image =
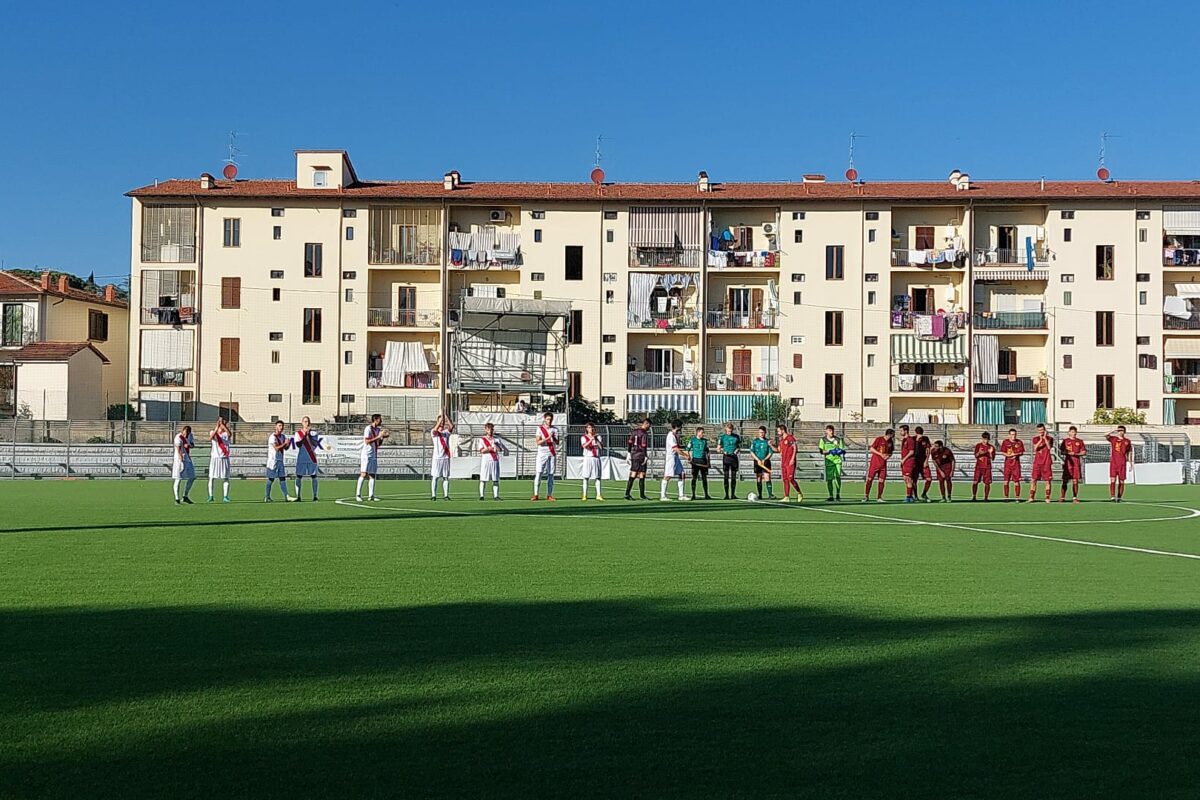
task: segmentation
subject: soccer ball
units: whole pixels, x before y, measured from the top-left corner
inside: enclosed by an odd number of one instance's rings
[[[755,502],[759,499],[756,493],[750,492],[746,497],[747,501],[751,502]]]

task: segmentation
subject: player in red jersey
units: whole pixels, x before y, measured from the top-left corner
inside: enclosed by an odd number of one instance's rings
[[[942,502],[952,502],[952,481],[956,460],[952,450],[944,444],[940,439],[932,443],[929,453],[929,460],[932,461],[937,472],[939,492],[941,496]]]
[[[932,477],[929,454],[932,448],[932,443],[929,437],[925,435],[922,426],[916,426],[914,430],[916,441],[914,451],[914,461],[920,465],[920,476],[923,480],[921,499],[925,502],[932,502],[929,497],[929,493],[932,483]],[[916,465],[914,465],[914,493],[915,495],[916,472]]]
[[[1114,433],[1109,434],[1106,438],[1111,447],[1109,468],[1110,476],[1110,501],[1119,502],[1123,499],[1127,470],[1133,461],[1132,443],[1126,436],[1126,430],[1124,426],[1119,426]]]
[[[1049,436],[1044,424],[1039,424],[1035,435],[1032,440],[1033,458],[1029,496],[1027,502],[1033,503],[1036,498],[1036,492],[1039,481],[1044,481],[1046,486],[1045,495],[1045,503],[1051,503],[1052,461],[1054,439]]]
[[[1072,486],[1073,502],[1078,503],[1079,485],[1082,475],[1082,469],[1083,459],[1086,454],[1086,444],[1078,436],[1078,432],[1076,426],[1070,426],[1067,435],[1060,443],[1060,450],[1063,462],[1062,471],[1062,478],[1059,502],[1065,502],[1068,484]]]
[[[974,447],[975,466],[972,487],[972,501],[976,501],[979,484],[984,483],[984,502],[989,499],[992,480],[993,461],[997,450],[990,440],[990,432],[981,432],[981,439]]]
[[[894,451],[894,443],[895,431],[889,427],[883,435],[875,438],[869,447],[870,457],[865,486],[863,503],[869,502],[872,483],[878,477],[877,502],[882,502],[887,474],[888,461]]]
[[[908,425],[902,424],[899,429],[901,439],[900,444],[900,472],[905,485],[905,502],[910,502],[914,494],[914,484],[910,474],[914,453],[915,439],[910,434]]]
[[[1018,431],[1014,428],[1010,428],[1008,432],[1008,438],[1000,444],[1000,452],[1005,458],[1003,467],[1004,495],[1008,500],[1010,489],[1010,482],[1015,484],[1015,498],[1020,501],[1022,475],[1021,474],[1021,457],[1025,452],[1025,445],[1018,437]]]
[[[795,477],[797,441],[793,434],[789,431],[787,425],[780,422],[777,426],[777,448],[781,455],[781,473],[783,485],[783,498],[784,502],[790,501],[790,491],[793,487],[797,494],[797,502],[802,502],[804,498],[803,492]]]

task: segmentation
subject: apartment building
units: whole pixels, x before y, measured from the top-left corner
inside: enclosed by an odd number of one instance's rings
[[[43,272],[37,281],[7,271],[0,273],[0,418],[27,414],[43,420],[103,419],[108,405],[128,402],[128,305],[110,284],[95,293],[70,286],[65,274],[54,279],[49,272]]]
[[[1200,184],[1189,182],[988,182],[955,172],[949,180],[918,182],[835,182],[818,175],[781,183],[690,182],[669,184],[472,182],[451,171],[440,181],[361,181],[343,151],[297,151],[294,180],[172,180],[133,190],[131,382],[148,414],[212,415],[222,409],[249,420],[373,412],[426,419],[441,408],[493,408],[572,392],[623,415],[665,408],[702,413],[711,420],[747,417],[756,399],[774,393],[808,420],[969,422],[995,424],[1086,420],[1097,407],[1137,407],[1151,423],[1200,422]]]

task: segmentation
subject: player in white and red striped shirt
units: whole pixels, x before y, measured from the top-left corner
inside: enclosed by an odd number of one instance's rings
[[[218,417],[217,423],[210,435],[211,446],[208,479],[208,502],[213,502],[214,498],[213,492],[215,480],[220,479],[223,483],[223,502],[229,503],[229,487],[231,434],[224,417]]]
[[[502,447],[500,441],[496,438],[493,424],[489,422],[484,424],[484,432],[479,441],[480,469],[479,498],[482,502],[485,498],[485,489],[488,482],[492,483],[493,500],[500,500],[500,458]]]
[[[601,455],[603,447],[602,438],[597,434],[594,424],[590,422],[585,425],[585,431],[581,436],[581,445],[583,453],[582,486],[582,500],[587,501],[589,479],[595,482],[595,498],[598,502],[604,500],[601,493],[601,476],[602,472]]]
[[[559,435],[557,429],[553,424],[553,415],[550,411],[543,414],[543,423],[538,426],[536,434],[537,454],[536,458],[534,482],[534,492],[531,500],[538,501],[541,482],[545,477],[547,488],[547,500],[552,501],[556,500],[553,495],[557,448],[560,443]]]
[[[449,490],[451,454],[450,436],[453,430],[453,425],[444,414],[439,414],[434,427],[431,431],[432,447],[431,470],[431,500],[437,501],[437,480],[442,479],[443,495],[445,500],[450,500]]]

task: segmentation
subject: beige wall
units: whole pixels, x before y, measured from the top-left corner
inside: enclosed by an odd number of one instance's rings
[[[95,393],[103,409],[112,404],[124,403],[129,396],[128,386],[130,345],[129,340],[129,309],[112,305],[48,296],[43,299],[45,341],[77,342],[88,341],[89,323],[89,312],[93,310],[108,316],[108,336],[106,341],[92,341],[93,345],[108,358],[110,363],[100,369],[95,381],[73,384],[73,391]]]

